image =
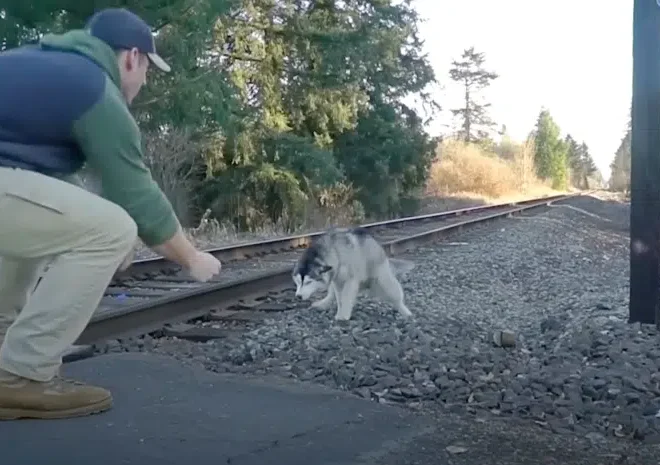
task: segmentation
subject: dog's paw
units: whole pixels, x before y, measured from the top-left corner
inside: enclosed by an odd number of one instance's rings
[[[416,264],[410,260],[394,258],[389,258],[389,261],[394,272],[396,276],[403,276],[407,274],[413,270],[416,266]]]
[[[399,314],[402,318],[407,319],[409,319],[413,317],[413,315],[411,311],[406,307],[402,307],[404,308],[399,309]]]
[[[336,314],[334,318],[336,322],[344,322],[349,321],[351,316],[350,315]]]
[[[331,306],[331,302],[326,301],[322,300],[319,300],[312,303],[311,303],[310,307],[316,309],[325,310],[329,310],[330,306]]]

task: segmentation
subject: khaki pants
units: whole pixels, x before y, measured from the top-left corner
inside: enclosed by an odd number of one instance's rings
[[[29,296],[35,288],[38,281],[41,275],[44,271],[48,263],[48,259],[38,260],[12,260],[7,258],[3,259],[0,255],[0,296],[4,297],[1,302],[6,302],[0,305],[0,347],[7,331],[26,303]],[[79,187],[84,187],[81,181],[77,175],[60,178]]]
[[[76,340],[89,322],[117,268],[132,251],[137,237],[137,228],[134,222],[122,208],[73,184],[36,173],[17,169],[0,168],[0,333],[4,324],[7,329],[0,351],[0,369],[38,381],[48,381],[59,371],[62,355]]]

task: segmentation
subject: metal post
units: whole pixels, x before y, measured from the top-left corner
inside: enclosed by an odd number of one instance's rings
[[[630,282],[629,323],[637,322],[645,324],[660,324],[660,318],[655,317],[658,312],[659,284],[660,210],[660,0],[634,0],[633,31],[633,83],[631,161]]]

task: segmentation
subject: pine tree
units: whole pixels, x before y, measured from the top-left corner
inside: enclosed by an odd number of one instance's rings
[[[632,131],[630,126],[629,126],[617,149],[613,160],[610,166],[611,172],[609,183],[609,188],[616,191],[629,192],[631,179],[631,143]]]
[[[537,174],[540,178],[551,180],[553,188],[558,189],[564,189],[567,187],[568,175],[568,168],[567,157],[569,149],[565,141],[560,138],[560,130],[547,109],[542,109],[538,116],[535,134],[535,154],[534,161]]]
[[[490,139],[489,132],[495,124],[488,115],[488,109],[491,103],[486,103],[478,98],[478,93],[490,85],[493,80],[497,79],[499,75],[484,68],[485,58],[484,53],[475,51],[473,46],[463,51],[461,59],[452,61],[450,72],[451,79],[461,84],[464,91],[464,102],[461,108],[451,110],[454,116],[459,118],[461,122],[460,136],[466,143],[473,142],[481,142]]]
[[[570,174],[571,184],[575,187],[585,189],[589,189],[589,179],[596,175],[598,170],[589,152],[589,148],[585,142],[578,143],[569,133],[564,140],[567,150],[567,161]]]
[[[590,189],[590,179],[599,173],[599,171],[589,151],[589,149],[586,143],[582,142],[579,147],[579,171],[580,181],[576,186],[583,189]]]
[[[614,159],[610,165],[610,171],[609,188],[616,191],[629,192],[631,179],[631,151],[632,129],[632,102],[628,114],[628,120],[624,136],[621,141],[615,153]]]

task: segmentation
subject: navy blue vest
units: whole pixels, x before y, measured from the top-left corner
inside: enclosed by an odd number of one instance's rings
[[[78,53],[43,49],[38,46],[25,46],[0,53],[0,166],[22,168],[50,175],[67,175],[78,171],[84,163],[85,158],[72,136],[72,125],[103,96],[106,79],[105,71],[94,61]]]

